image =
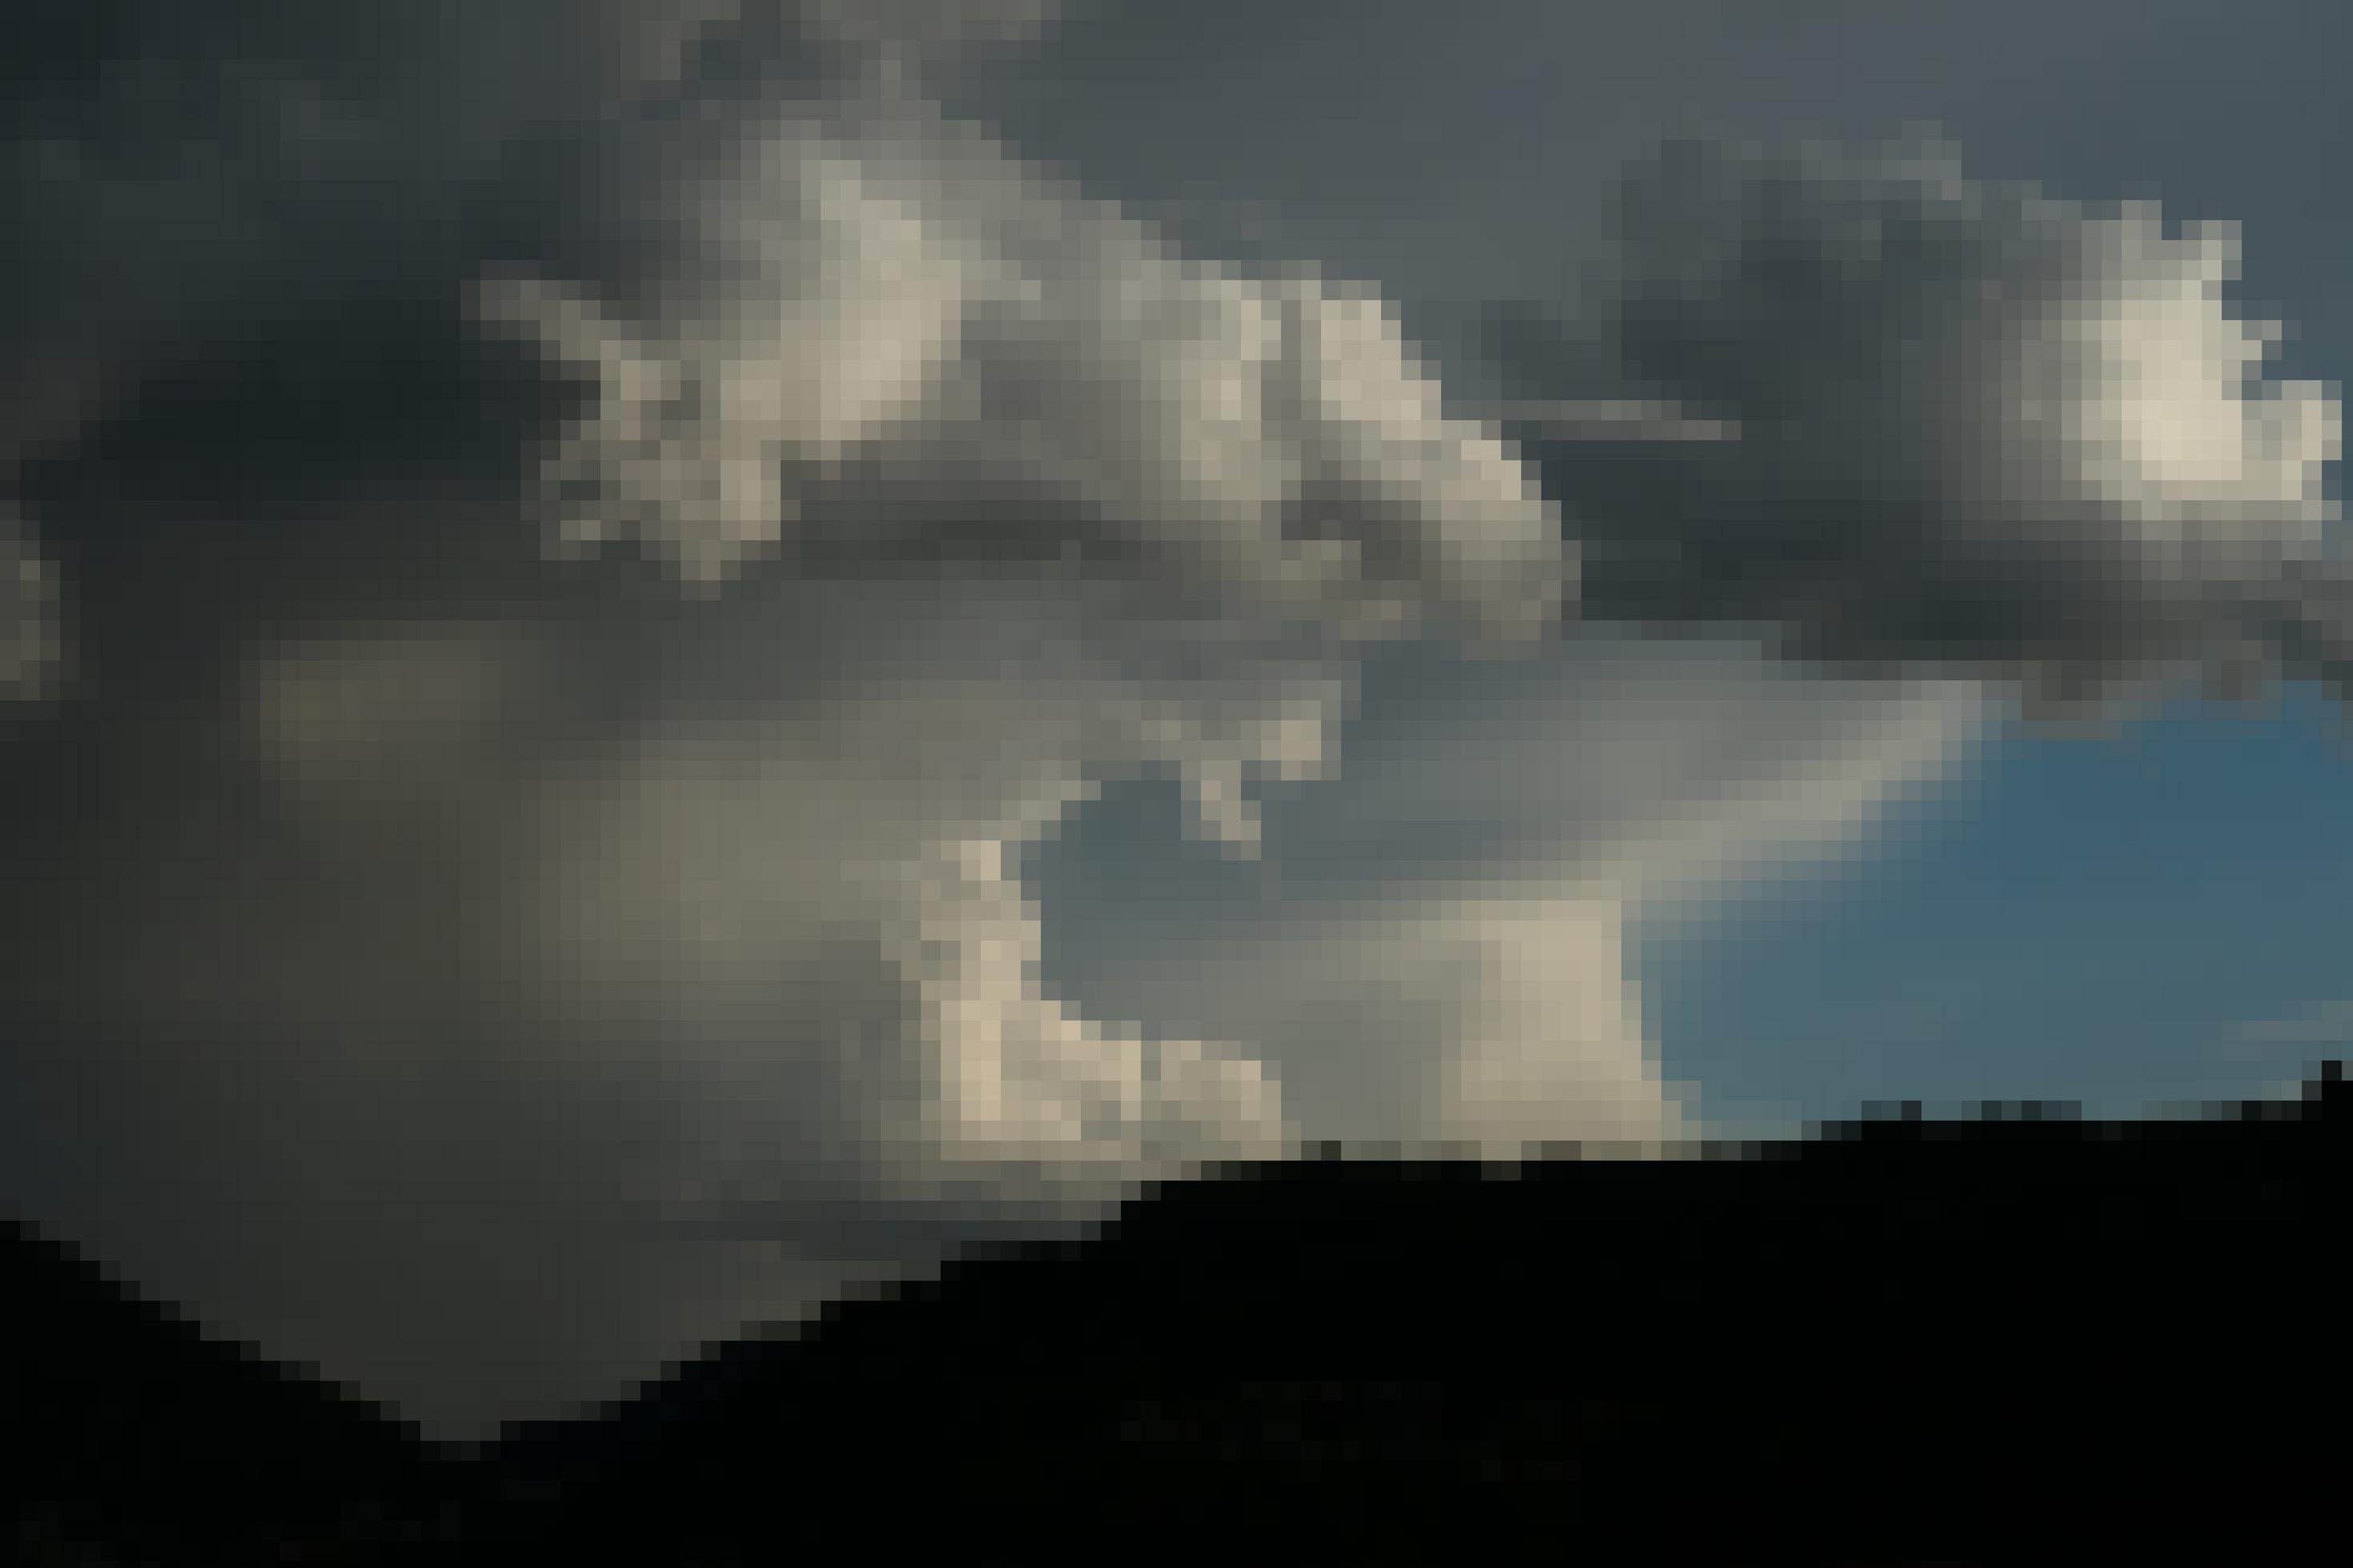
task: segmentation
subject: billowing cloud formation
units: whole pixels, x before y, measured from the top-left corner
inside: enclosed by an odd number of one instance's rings
[[[548,924],[661,908],[668,889],[702,898],[705,843],[712,896],[754,899],[715,917],[726,939],[688,938],[653,993],[677,1016],[724,994],[713,967],[748,965],[769,993],[755,1016],[778,1027],[777,968],[808,916],[776,917],[776,889],[826,883],[829,922],[886,932],[875,984],[906,1010],[914,1036],[876,1045],[916,1100],[902,1109],[939,1147],[1143,1169],[1145,1146],[1275,1148],[1276,1100],[1247,1059],[1201,1067],[1198,1047],[1106,1038],[1037,991],[1035,923],[1006,858],[1103,780],[1161,764],[1180,773],[1211,830],[1250,844],[1245,773],[1293,776],[1318,764],[1350,642],[1420,626],[1524,639],[1549,623],[1567,574],[1555,518],[1499,441],[1452,419],[1377,303],[1303,279],[1248,280],[1169,255],[1147,227],[1055,188],[979,139],[892,101],[819,121],[765,125],[724,149],[706,184],[666,184],[650,217],[670,268],[631,278],[617,311],[596,282],[491,277],[480,308],[588,374],[591,405],[548,454],[543,521],[562,553],[631,536],[693,584],[719,584],[794,626],[790,642],[745,627],[739,685],[781,718],[735,730],[756,773],[707,782],[689,721],[675,759],[658,742],[556,855]],[[557,989],[612,1016],[606,983],[629,966],[592,944]],[[641,845],[607,889],[592,846]],[[921,1138],[879,1163],[901,1176],[920,1163]]]
[[[1595,289],[1591,331],[1620,375],[1647,394],[1737,426],[1739,440],[1660,448],[1563,447],[1546,475],[1586,549],[1586,615],[1674,626],[1754,624],[1793,657],[1848,663],[1922,661],[2016,679],[2037,704],[2105,697],[2156,666],[2203,665],[2235,674],[2323,675],[2337,615],[2327,602],[2325,466],[2338,455],[2338,407],[2318,384],[2267,381],[2262,366],[2279,329],[2238,318],[2222,293],[2234,268],[2234,235],[2221,225],[2170,230],[2152,205],[2130,203],[2112,214],[1967,179],[1952,149],[1923,138],[1880,148],[1674,146],[1632,171],[1622,190],[1620,258]]]
[[[62,629],[75,658],[45,720],[0,731],[8,1084],[0,1143],[26,1206],[216,1321],[459,1429],[609,1389],[748,1315],[797,1309],[975,1235],[1086,1211],[1140,1180],[1317,1139],[1660,1142],[1680,1125],[1627,980],[1622,913],[1794,838],[1844,843],[1876,802],[1936,771],[1974,720],[1968,687],[1835,691],[1738,658],[1694,665],[1559,633],[1580,576],[1559,512],[1496,429],[1452,413],[1381,300],[1303,270],[1214,266],[930,107],[922,74],[972,30],[1019,34],[1031,6],[638,5],[565,7],[124,8],[141,49],[45,44],[75,89],[22,110],[2,194],[27,236],[7,292],[5,458],[27,531],[14,552],[16,624]],[[1622,309],[1628,363],[1739,439],[1584,447],[1560,477],[1604,568],[1583,614],[1807,625],[1791,594],[1757,600],[1723,476],[1746,472],[1766,499],[1887,484],[1887,455],[1944,407],[1868,355],[1885,322],[1875,294],[1799,319],[1885,375],[1881,446],[1779,432],[1769,399],[1843,409],[1831,377],[1716,365],[1707,342],[1781,340],[1755,288],[1679,293],[1671,256]],[[1022,863],[1151,775],[1178,783],[1194,828],[1274,889],[1202,942],[1049,986],[1048,920]],[[1914,508],[1834,511],[1825,560],[1909,563],[1831,575],[1854,602],[1968,580],[1919,475]],[[1641,576],[1612,554],[1610,497],[1693,522],[1673,569]]]
[[[955,48],[1033,36],[1056,9],[1048,0],[353,0],[329,7],[268,0],[24,0],[0,15],[0,198],[14,237],[0,271],[0,462],[12,462],[28,444],[61,435],[192,344],[232,340],[256,321],[332,300],[424,287],[480,237],[468,213],[486,177],[522,151],[569,142],[601,119],[626,116],[692,79],[704,99],[780,93],[821,97],[894,64],[903,79],[954,66]]]
[[[1321,768],[1359,644],[1419,631],[1523,644],[1550,623],[1570,574],[1553,512],[1492,430],[1451,418],[1378,300],[1303,274],[1246,277],[1178,257],[1150,229],[934,115],[892,74],[811,84],[774,36],[772,60],[715,58],[583,122],[501,121],[456,155],[428,134],[381,201],[444,226],[388,261],[322,211],[357,166],[314,178],[223,154],[289,209],[244,213],[208,172],[108,186],[153,273],[129,297],[58,263],[25,288],[105,324],[75,418],[18,436],[16,486],[55,551],[94,658],[47,723],[9,736],[8,1013],[16,1037],[12,1184],[36,1210],[227,1326],[458,1426],[604,1388],[748,1310],[780,1310],[986,1227],[1052,1216],[1208,1160],[1289,1148],[1300,1118],[1252,1044],[1102,1026],[1043,991],[1020,848],[1108,783],[1170,769],[1210,836],[1253,845],[1247,786]],[[124,1205],[121,1170],[150,1172],[174,1195]]]
[[[1067,557],[1178,616],[1196,605],[1230,636],[1238,622],[1336,635],[1442,616],[1451,629],[1525,636],[1551,619],[1567,576],[1556,524],[1501,443],[1477,426],[1441,417],[1439,395],[1380,300],[1306,276],[1246,279],[1173,255],[1148,226],[1060,189],[975,135],[928,121],[920,103],[888,102],[827,121],[786,121],[721,150],[713,168],[683,188],[671,161],[633,240],[675,258],[618,320],[596,294],[533,276],[491,279],[481,305],[595,378],[596,409],[549,465],[547,502],[564,547],[634,532],[702,581],[781,545],[808,571],[868,572],[911,561],[1033,565]]]

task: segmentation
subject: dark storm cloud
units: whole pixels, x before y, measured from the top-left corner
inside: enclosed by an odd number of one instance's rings
[[[533,147],[558,159],[585,125],[627,114],[690,78],[707,94],[826,95],[892,58],[910,75],[944,65],[955,47],[1029,37],[1052,10],[1040,0],[898,0],[855,5],[827,0],[357,0],[328,6],[281,0],[25,0],[0,18],[0,205],[12,237],[0,273],[0,463],[33,441],[64,434],[159,357],[241,334],[252,321],[369,292],[412,290],[457,264],[527,191],[491,176]]]

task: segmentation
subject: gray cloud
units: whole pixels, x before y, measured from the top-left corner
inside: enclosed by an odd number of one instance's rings
[[[2334,509],[2323,494],[2323,467],[2337,456],[2338,408],[2318,384],[2268,381],[2262,365],[2278,329],[2240,320],[2225,298],[2235,237],[2222,226],[2169,229],[2153,205],[2129,204],[2111,213],[1968,180],[1949,146],[1920,138],[1880,147],[1675,145],[1632,171],[1621,191],[1620,255],[1593,288],[1589,311],[1546,353],[1519,345],[1523,381],[1557,379],[1578,394],[1610,377],[1739,426],[1740,440],[1660,449],[1583,443],[1555,447],[1546,475],[1585,552],[1585,615],[1663,625],[1752,624],[1791,657],[1846,663],[1922,661],[2015,679],[2039,705],[2116,695],[2150,672],[2186,665],[2299,678],[2342,671],[2341,570],[2327,562]]]
[[[1252,1045],[1101,1026],[1042,991],[1019,848],[1105,784],[1161,768],[1183,777],[1207,832],[1250,846],[1250,782],[1315,772],[1358,643],[1423,631],[1524,642],[1548,621],[1568,574],[1553,514],[1490,430],[1451,417],[1381,305],[1314,278],[1221,272],[933,111],[901,75],[808,82],[780,46],[761,68],[715,58],[594,116],[564,105],[415,148],[385,206],[442,216],[434,242],[383,263],[330,212],[357,173],[255,176],[291,209],[253,220],[194,154],[83,194],[123,223],[64,233],[14,299],[28,337],[57,310],[102,326],[73,415],[12,447],[16,495],[62,578],[78,677],[6,739],[9,972],[11,1187],[30,1209],[212,1321],[457,1430],[609,1388],[747,1311],[795,1312],[882,1265],[914,1266],[978,1227],[1056,1223],[1146,1178],[1290,1146],[1296,1118]],[[137,288],[81,287],[66,257],[136,238]],[[270,150],[222,156],[242,179]]]
[[[521,0],[489,7],[451,0],[356,0],[327,8],[273,0],[25,0],[0,19],[0,205],[13,237],[0,268],[0,463],[73,429],[134,390],[173,357],[244,335],[294,310],[425,288],[483,241],[482,210],[533,205],[527,185],[596,123],[661,101],[688,81],[700,97],[828,96],[896,60],[909,80],[952,68],[958,49],[1032,36],[1054,10],[1045,0],[900,0],[848,6],[838,0]],[[521,162],[525,190],[497,177]]]
[[[56,609],[55,570],[21,530],[0,518],[0,700],[40,700],[57,688],[63,654]]]

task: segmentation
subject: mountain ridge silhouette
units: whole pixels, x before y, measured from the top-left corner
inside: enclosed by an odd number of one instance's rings
[[[0,1399],[16,1453],[0,1513],[26,1563],[754,1563],[849,1543],[1009,1562],[1119,1552],[1158,1560],[1297,1551],[1380,1562],[1500,1555],[1677,1563],[1722,1554],[1799,1562],[2054,1561],[2146,1550],[2280,1552],[2331,1531],[2348,1387],[2331,1264],[2348,1172],[2342,1072],[2331,1065],[2298,1102],[2230,1107],[2190,1120],[2113,1124],[2011,1111],[1970,1121],[1879,1119],[1824,1127],[1802,1142],[1715,1146],[1663,1163],[1555,1158],[1511,1166],[1322,1160],[1238,1168],[1162,1187],[1129,1204],[1086,1239],[986,1248],[882,1296],[843,1303],[801,1331],[754,1331],[699,1354],[635,1394],[570,1418],[518,1424],[479,1451],[433,1446],[390,1415],[198,1331],[19,1224],[0,1235],[0,1300],[12,1325]]]

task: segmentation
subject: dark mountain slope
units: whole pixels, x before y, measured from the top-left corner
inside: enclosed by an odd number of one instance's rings
[[[5,1352],[7,1435],[37,1456],[11,1482],[6,1506],[114,1552],[35,1561],[278,1562],[256,1542],[302,1542],[310,1562],[716,1563],[951,1552],[963,1562],[1089,1560],[2028,1562],[2181,1555],[2297,1561],[2337,1534],[2348,1386],[2336,1268],[2348,1167],[2343,1085],[2332,1078],[2297,1107],[2130,1128],[2054,1121],[1866,1123],[1792,1145],[1645,1166],[1561,1159],[1504,1174],[1470,1166],[1305,1163],[1170,1187],[1130,1206],[1093,1241],[975,1258],[892,1298],[844,1306],[808,1334],[732,1342],[597,1417],[527,1426],[472,1461],[427,1450],[382,1416],[193,1336],[21,1235],[0,1249],[0,1289],[20,1331]]]
[[[351,1563],[379,1561],[407,1538],[429,1539],[451,1493],[451,1466],[404,1424],[327,1384],[267,1362],[241,1344],[210,1339],[175,1314],[139,1298],[94,1264],[16,1222],[0,1220],[0,1563],[273,1563],[290,1546]]]
[[[1071,1546],[1175,1557],[1285,1551],[1397,1562],[1504,1555],[1676,1562],[1725,1553],[1814,1561],[2102,1559],[2122,1550],[2279,1551],[2315,1538],[2348,1452],[2340,1299],[2331,1281],[2348,1171],[2340,1086],[2302,1117],[2121,1128],[2056,1122],[1868,1125],[1755,1156],[1645,1166],[1561,1162],[1501,1179],[1469,1167],[1303,1164],[1163,1191],[1085,1248],[952,1268],[936,1289],[848,1310],[807,1341],[732,1345],[588,1433],[524,1433],[498,1458],[562,1502],[482,1526],[561,1551],[598,1542],[699,1562],[755,1562],[790,1542],[856,1533],[982,1561],[1026,1561]]]

